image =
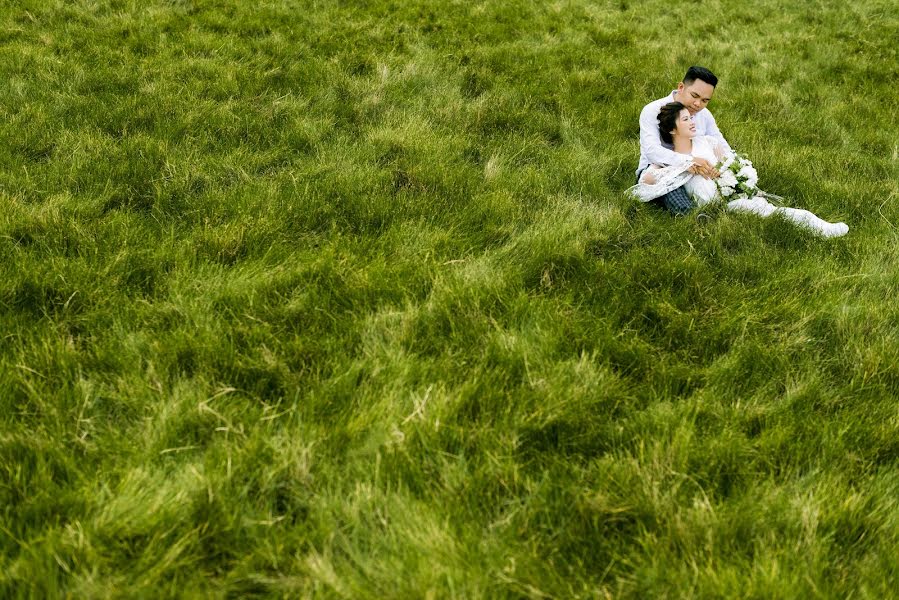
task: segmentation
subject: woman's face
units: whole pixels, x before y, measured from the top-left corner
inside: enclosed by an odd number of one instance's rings
[[[695,123],[688,109],[684,108],[679,113],[676,123],[676,129],[672,131],[672,136],[679,136],[683,138],[690,138],[695,137],[696,133]]]

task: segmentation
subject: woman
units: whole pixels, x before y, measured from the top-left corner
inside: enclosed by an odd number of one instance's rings
[[[667,167],[652,165],[641,173],[638,184],[629,190],[642,201],[648,201],[658,197],[677,187],[684,186],[697,205],[701,206],[721,198],[716,181],[688,173],[693,157],[705,159],[717,165],[725,156],[725,149],[709,136],[698,136],[689,111],[680,102],[672,102],[663,106],[658,115],[659,130],[662,140],[673,145],[674,151],[683,156],[683,162]],[[775,213],[824,237],[839,237],[849,232],[846,223],[830,223],[805,210],[774,206],[761,197],[734,200],[727,203],[726,210],[750,212],[765,217]],[[763,191],[759,196],[765,196]]]

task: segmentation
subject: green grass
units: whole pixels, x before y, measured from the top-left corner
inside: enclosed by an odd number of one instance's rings
[[[899,146],[896,141],[899,19],[891,2],[744,3],[512,2],[127,0],[25,1],[0,6],[0,584],[2,597],[342,597],[346,598],[647,597],[889,597],[899,588],[899,271]],[[692,63],[708,65],[722,78],[711,107],[730,143],[753,159],[763,188],[852,229],[843,240],[820,240],[782,221],[713,211],[712,220],[676,219],[625,198],[637,161],[637,116],[643,104],[664,94]]]

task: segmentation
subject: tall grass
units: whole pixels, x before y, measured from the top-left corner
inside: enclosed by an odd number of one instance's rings
[[[24,1],[0,8],[0,477],[0,591],[8,597],[244,597],[884,597],[896,593],[899,549],[899,308],[897,90],[897,15],[889,1],[671,5],[658,2],[392,2],[168,0]],[[668,92],[689,64],[706,64],[722,77],[711,108],[731,144],[754,159],[764,188],[852,229],[844,240],[820,240],[782,221],[711,211],[710,220],[677,219],[626,198],[638,157],[637,116],[643,104]]]

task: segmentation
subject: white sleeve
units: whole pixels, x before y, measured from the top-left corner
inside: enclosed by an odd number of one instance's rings
[[[716,123],[714,118],[710,112],[707,111],[708,123],[706,134],[714,140],[713,147],[718,145],[722,146],[726,152],[732,152],[732,150],[728,143],[721,133]]]
[[[677,164],[681,161],[683,157],[674,151],[663,147],[661,141],[658,129],[658,111],[653,109],[653,105],[647,105],[641,112],[639,121],[640,127],[640,143],[641,151],[650,164],[663,165],[670,165]]]
[[[725,156],[731,152],[730,150],[722,139],[709,135],[694,137],[694,147],[700,141],[708,146],[708,151],[714,159],[714,161],[721,161]]]

